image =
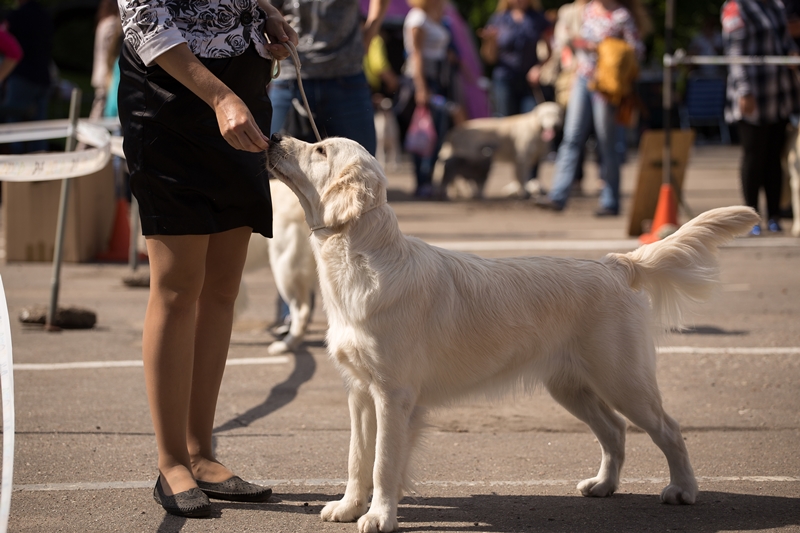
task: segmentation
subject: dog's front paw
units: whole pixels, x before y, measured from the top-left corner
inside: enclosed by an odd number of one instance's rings
[[[694,504],[696,499],[697,493],[698,492],[697,488],[686,489],[674,484],[670,484],[661,492],[661,499],[662,503],[674,505],[687,504]]]
[[[605,497],[610,496],[618,489],[617,484],[612,481],[598,477],[582,480],[577,486],[578,490],[582,493],[583,496],[592,497]]]
[[[386,533],[394,531],[398,529],[398,523],[395,515],[390,517],[388,513],[370,512],[360,518],[358,522],[358,529],[359,533]]]
[[[367,501],[361,502],[357,500],[352,500],[344,497],[342,500],[332,501],[325,506],[321,512],[321,517],[323,521],[338,522],[353,522],[364,514],[367,510]]]

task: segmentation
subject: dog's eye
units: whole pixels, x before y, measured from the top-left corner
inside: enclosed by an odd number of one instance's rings
[[[324,147],[325,146],[318,146],[315,148],[315,152],[323,156],[327,155],[326,154],[326,151]]]

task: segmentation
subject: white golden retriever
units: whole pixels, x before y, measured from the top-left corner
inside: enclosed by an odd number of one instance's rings
[[[514,164],[516,181],[511,193],[538,194],[539,190],[538,180],[529,180],[531,169],[547,155],[550,144],[558,129],[562,127],[564,114],[562,108],[554,102],[545,102],[538,105],[530,112],[506,117],[492,118],[484,118],[469,120],[449,131],[444,140],[439,152],[434,173],[434,182],[441,184],[443,180],[445,161],[453,157],[469,160],[479,157],[484,149],[490,148],[494,160],[507,161]],[[479,197],[482,192],[482,184],[476,187],[475,196]]]
[[[599,261],[538,257],[491,259],[441,249],[402,234],[386,196],[387,181],[377,161],[355,142],[333,137],[315,145],[276,135],[269,150],[269,168],[297,194],[312,230],[311,243],[317,262],[321,290],[329,324],[327,335],[328,351],[345,379],[349,397],[351,432],[347,485],[343,499],[326,504],[320,516],[327,521],[358,521],[359,532],[394,531],[397,527],[397,505],[409,482],[409,457],[419,437],[426,411],[470,394],[532,388],[541,383],[560,404],[591,427],[603,450],[598,475],[577,484],[584,496],[608,496],[618,489],[623,460],[626,425],[622,415],[647,432],[667,457],[671,478],[660,499],[669,504],[694,503],[698,488],[678,424],[664,412],[656,380],[656,353],[652,334],[658,327],[677,322],[687,303],[707,298],[717,277],[716,248],[736,235],[750,230],[758,217],[749,207],[731,207],[705,212],[664,240],[626,254],[609,254]]]
[[[793,221],[791,229],[791,234],[796,237],[800,237],[800,135],[798,135],[798,129],[794,128],[790,134],[788,141],[789,147],[787,159],[790,187],[791,203],[793,214]]]

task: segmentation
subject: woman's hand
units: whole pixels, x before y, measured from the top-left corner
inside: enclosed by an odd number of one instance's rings
[[[745,117],[749,116],[755,113],[756,109],[756,101],[754,95],[744,95],[739,98],[739,107],[741,114]]]
[[[485,41],[491,41],[496,42],[498,34],[497,28],[492,26],[486,26],[486,27],[478,29],[476,33],[479,38]]]
[[[290,42],[296,46],[298,43],[298,37],[295,31],[285,20],[282,14],[266,0],[261,0],[258,5],[264,10],[268,17],[265,28],[265,33],[270,42],[267,47],[271,55],[276,59],[281,60],[286,59],[290,55],[289,51],[283,43]]]
[[[222,137],[232,146],[237,149],[250,152],[260,152],[269,149],[268,138],[262,133],[245,103],[234,93],[229,91],[217,100],[212,106],[215,112]]]
[[[541,65],[535,65],[530,68],[526,75],[526,79],[529,84],[533,86],[538,86],[540,81],[541,71]]]
[[[415,87],[415,102],[417,106],[427,106],[430,99],[430,95],[428,91],[427,87],[424,86],[420,87]]]

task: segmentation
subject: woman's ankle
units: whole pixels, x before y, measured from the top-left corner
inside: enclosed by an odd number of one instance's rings
[[[186,491],[196,487],[197,485],[191,470],[181,464],[161,467],[159,467],[159,473],[161,480],[161,484],[165,494],[171,495]]]
[[[192,472],[195,479],[213,483],[225,481],[234,475],[232,471],[213,458],[198,455],[191,458],[192,468]]]

